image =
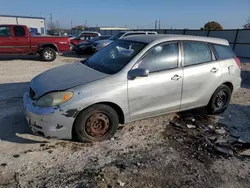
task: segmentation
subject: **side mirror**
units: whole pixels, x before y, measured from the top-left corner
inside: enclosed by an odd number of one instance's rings
[[[128,78],[131,79],[135,79],[137,77],[147,77],[149,74],[149,70],[138,68],[131,70],[128,72]]]

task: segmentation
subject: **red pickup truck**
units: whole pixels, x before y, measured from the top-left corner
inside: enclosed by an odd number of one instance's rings
[[[67,37],[61,37],[39,36],[33,36],[31,35],[27,26],[21,25],[0,25],[0,55],[25,55],[32,54],[34,55],[39,54],[44,61],[52,61],[56,59],[57,54],[59,54],[63,52],[70,51],[70,39]]]

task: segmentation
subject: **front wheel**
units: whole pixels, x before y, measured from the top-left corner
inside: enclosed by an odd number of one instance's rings
[[[47,48],[44,48],[40,54],[43,60],[50,62],[55,60],[56,59],[56,55],[57,55],[55,50],[49,47],[45,47]]]
[[[116,132],[118,127],[119,121],[117,113],[113,108],[107,105],[102,104],[98,104],[90,107],[82,111],[77,118],[74,125],[73,131],[75,138],[73,138],[83,142],[85,141],[92,142],[96,142],[101,141],[112,138],[112,137]]]
[[[226,85],[223,84],[217,88],[212,97],[210,100],[210,101],[206,108],[207,108],[207,111],[211,114],[218,114],[222,113],[226,110],[230,103],[232,92],[230,88]]]

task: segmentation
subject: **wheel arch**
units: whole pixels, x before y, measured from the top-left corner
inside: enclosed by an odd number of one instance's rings
[[[211,100],[214,95],[215,91],[222,85],[225,85],[229,87],[232,93],[233,93],[233,88],[234,90],[233,85],[230,81],[226,81],[222,83],[223,84],[218,85],[218,88],[217,86],[215,90],[214,90],[207,103],[207,106],[209,104]]]
[[[76,115],[75,116],[74,122],[72,128],[71,134],[73,139],[75,138],[75,131],[74,133],[75,124],[76,120],[81,112],[90,107],[98,104],[102,104],[112,107],[117,113],[119,121],[120,124],[124,124],[125,122],[125,116],[123,111],[121,107],[115,103],[113,102],[106,101],[102,102],[98,102],[85,107],[85,108],[82,109],[78,111]]]
[[[53,49],[57,52],[59,52],[57,45],[52,43],[42,43],[44,44],[40,44],[39,51],[42,51],[44,48],[49,47]]]
[[[221,84],[222,86],[223,84],[229,87],[232,93],[233,93],[234,88],[232,83],[228,81]]]

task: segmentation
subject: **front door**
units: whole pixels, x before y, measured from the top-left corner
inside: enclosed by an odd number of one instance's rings
[[[11,33],[10,26],[0,26],[0,54],[6,54],[13,53],[14,51],[14,47],[13,38],[11,37]]]
[[[208,45],[208,44],[200,42],[184,41],[183,44],[183,52],[184,56],[183,67],[184,74],[183,85],[183,90],[181,106],[182,109],[186,109],[191,108],[205,106],[209,102],[210,98],[218,86],[221,80],[222,74],[221,69],[219,63],[215,59],[213,54]]]
[[[148,77],[138,77],[132,80],[128,79],[128,94],[129,102],[130,116],[131,120],[141,119],[146,117],[158,115],[177,110],[180,108],[181,95],[182,89],[182,83],[183,71],[181,67],[179,67],[179,52],[177,42],[162,44],[152,48],[137,65],[134,66],[133,69],[138,68],[142,69],[149,70],[149,74]]]
[[[24,27],[22,26],[14,26],[13,28],[14,32],[14,36],[13,38],[15,45],[15,49],[16,53],[21,54],[27,54],[31,52],[30,42],[29,41],[29,33],[26,33]]]

